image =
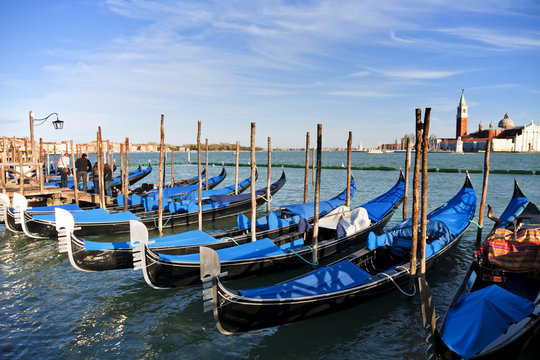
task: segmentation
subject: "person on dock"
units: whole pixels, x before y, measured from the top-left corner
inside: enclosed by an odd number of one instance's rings
[[[68,189],[67,186],[67,178],[69,174],[70,170],[70,160],[69,155],[67,152],[62,155],[58,161],[57,166],[60,173],[61,181],[61,186],[62,190]]]
[[[112,187],[111,187],[113,176],[113,172],[111,166],[107,163],[105,164],[104,165],[104,179],[105,195],[108,196],[112,196]]]
[[[96,161],[92,168],[92,179],[94,186],[94,193],[98,195],[99,195],[99,176],[98,161]]]
[[[75,164],[75,168],[77,169],[76,175],[77,173],[77,180],[76,182],[78,187],[79,181],[79,179],[82,179],[82,191],[85,192],[87,191],[87,186],[88,172],[90,172],[92,168],[91,163],[87,158],[87,154],[83,153],[80,158],[76,160]]]

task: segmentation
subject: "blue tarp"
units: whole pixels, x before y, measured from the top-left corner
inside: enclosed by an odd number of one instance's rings
[[[371,220],[378,222],[383,219],[404,196],[405,183],[402,181],[398,181],[389,191],[359,206],[366,209]]]
[[[476,207],[476,196],[473,188],[463,187],[457,194],[444,205],[427,215],[428,222],[427,227],[428,237],[433,240],[426,245],[426,258],[432,255],[438,251],[451,240],[452,235],[457,235],[463,231],[469,224],[470,220],[473,218]],[[381,246],[388,245],[393,247],[392,252],[396,255],[405,256],[407,251],[410,247],[412,232],[412,219],[409,218],[398,225],[388,232],[379,236],[370,233],[367,240],[367,246],[370,250]]]
[[[245,200],[249,200],[251,198],[251,194],[240,194],[236,195],[219,195],[211,196],[210,199],[212,202],[216,202],[220,204],[223,203],[230,203],[237,202]],[[275,188],[283,185],[286,181],[286,177],[284,176],[270,186],[271,193]],[[256,191],[256,196],[258,196],[266,194],[266,187]]]
[[[280,209],[274,211],[267,216],[256,219],[256,227],[261,230],[272,230],[298,223],[301,219],[299,218],[310,219],[314,216],[314,202],[308,202],[310,203],[294,204],[281,206]],[[319,216],[323,216],[337,207],[345,203],[347,190],[346,189],[330,200],[319,202]],[[237,220],[238,230],[251,229],[251,220],[243,214],[239,214]],[[354,195],[356,190],[356,183],[353,177],[351,184],[351,199]],[[282,218],[282,213],[291,217]]]
[[[474,292],[463,294],[454,305],[448,311],[442,331],[442,337],[447,346],[455,352],[467,359],[477,354],[490,343],[507,330],[510,324],[518,322],[533,312],[535,306],[531,301],[511,293],[497,285],[492,285]]]
[[[205,245],[227,241],[223,239],[216,239],[210,235],[200,230],[194,230],[186,232],[157,238],[149,239],[154,242],[147,245],[151,249],[156,247],[177,246],[182,246]],[[131,245],[130,242],[106,242],[84,241],[85,250],[101,250],[124,249],[131,249]]]
[[[137,216],[130,212],[129,211],[125,212],[110,213],[104,209],[92,209],[90,210],[77,211],[71,213],[73,217],[76,224],[81,223],[111,222],[134,220],[140,220]],[[34,215],[33,217],[37,220],[51,221],[55,221],[55,214],[47,214],[45,215]]]
[[[506,208],[503,212],[499,218],[499,222],[496,224],[496,228],[503,228],[514,221],[523,211],[529,202],[529,200],[525,197],[515,197],[517,198],[512,198]]]
[[[292,298],[310,296],[334,292],[358,286],[364,283],[371,275],[353,264],[350,261],[346,260],[331,266],[320,268],[303,276],[293,280],[280,284],[240,291],[240,295],[251,298],[266,298],[270,299],[277,298]]]
[[[392,247],[391,251],[393,255],[404,257],[410,253],[412,234],[412,226],[408,226],[406,227],[397,227],[388,232],[378,236],[371,232],[368,236],[366,243],[367,248],[371,250],[387,245]],[[427,223],[427,235],[431,242],[426,245],[426,258],[428,258],[450,242],[452,239],[452,234],[444,222],[437,220],[432,220]]]
[[[265,238],[256,241],[228,248],[217,250],[221,262],[234,260],[258,258],[284,254],[286,252],[276,245],[269,238]],[[160,259],[167,261],[174,261],[200,263],[200,255],[199,253],[184,255],[168,255],[159,253]]]
[[[36,207],[28,208],[27,211],[30,215],[34,212],[50,212],[54,213],[55,209],[59,208],[63,209],[67,211],[78,211],[82,210],[77,204],[73,203],[74,204],[65,204],[61,205],[49,206]]]

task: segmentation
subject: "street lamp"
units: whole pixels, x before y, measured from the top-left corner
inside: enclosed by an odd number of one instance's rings
[[[38,119],[34,119],[34,116],[32,111],[31,110],[29,114],[30,124],[30,138],[32,153],[32,161],[34,162],[36,161],[35,157],[34,144],[34,125],[37,126],[41,125],[47,121],[52,115],[56,115],[56,120],[52,121],[53,125],[56,130],[60,130],[64,128],[63,127],[64,121],[60,120],[58,116],[58,113],[54,112],[50,114],[44,118]],[[39,122],[37,123],[34,122]]]
[[[55,129],[59,130],[63,129],[63,127],[64,121],[60,120],[58,116],[58,113],[54,112],[50,114],[46,117],[41,119],[33,119],[33,114],[34,113],[30,112],[30,116],[34,123],[33,125],[36,126],[42,125],[47,119],[53,115],[56,115],[56,120],[52,122]],[[35,123],[38,121],[40,121],[39,123]]]

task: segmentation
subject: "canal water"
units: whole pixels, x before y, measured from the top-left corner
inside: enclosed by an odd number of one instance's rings
[[[226,337],[218,332],[211,314],[202,312],[201,285],[167,290],[156,290],[145,284],[140,271],[126,270],[86,273],[73,269],[65,254],[58,253],[56,239],[36,240],[10,232],[0,224],[0,358],[13,359],[172,359],[352,359],[425,359],[425,345],[418,297],[408,298],[397,291],[357,307],[307,321]],[[381,154],[352,153],[352,167],[389,167],[397,170],[353,170],[358,188],[351,205],[357,206],[389,189],[397,180],[405,161],[405,153]],[[438,315],[443,315],[466,270],[475,250],[476,226],[471,226],[456,249],[426,277],[431,285]],[[490,174],[487,201],[493,208],[496,216],[500,215],[512,194],[514,177],[518,181],[525,195],[534,202],[540,203],[540,175]],[[460,189],[465,179],[465,173],[429,172],[428,199],[430,210],[440,206]],[[429,168],[482,170],[484,154],[429,153]],[[302,202],[303,196],[304,168],[285,168],[288,183],[271,199],[272,210],[281,205]],[[540,154],[496,154],[491,154],[491,169],[540,171]],[[321,199],[325,200],[341,192],[346,187],[346,171],[341,169],[322,170]],[[230,288],[242,288],[275,282],[311,270],[306,267],[285,273],[228,282]],[[174,166],[175,179],[197,175],[196,154],[191,154],[191,165],[187,164],[187,153],[175,153],[174,160],[185,164]],[[272,152],[272,164],[303,165],[305,156],[304,152]],[[322,166],[346,166],[346,152],[323,152]],[[267,154],[259,151],[256,162],[260,165],[257,188],[265,188],[267,175]],[[234,163],[236,157],[230,152],[210,152],[209,163]],[[159,161],[159,154],[132,153],[129,160],[133,164]],[[235,219],[203,225],[205,230],[212,232],[235,227]],[[471,173],[471,179],[480,202],[483,174]],[[227,167],[228,174],[223,187],[234,183],[235,167]],[[153,173],[142,182],[157,183],[159,169],[155,167]],[[104,236],[96,237],[103,240],[127,240],[127,235]],[[240,166],[239,179],[249,178],[250,168]],[[221,169],[221,165],[209,167],[209,176],[216,176]],[[281,169],[273,166],[271,176],[274,182],[280,175]],[[394,215],[386,229],[399,223],[400,213]],[[537,348],[525,353],[522,358],[536,358]],[[240,157],[240,163],[249,163],[249,153],[243,152]],[[314,197],[310,171],[310,202]],[[485,233],[493,223],[486,218]],[[263,214],[266,206],[261,206],[258,211]],[[170,166],[166,169],[169,180]]]

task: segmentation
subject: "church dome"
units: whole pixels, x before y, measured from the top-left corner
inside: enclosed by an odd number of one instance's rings
[[[514,123],[512,119],[510,119],[507,113],[506,113],[503,119],[499,121],[498,127],[504,129],[514,127]]]

